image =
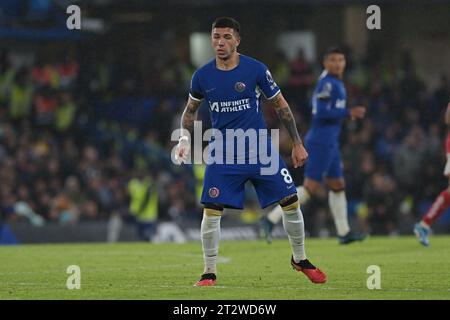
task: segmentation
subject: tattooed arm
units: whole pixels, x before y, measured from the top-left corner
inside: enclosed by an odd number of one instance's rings
[[[275,110],[280,120],[283,124],[287,130],[292,140],[293,144],[302,144],[302,141],[299,135],[296,125],[294,117],[289,106],[287,102],[281,93],[280,93],[269,101],[274,104]]]
[[[183,135],[188,134],[184,132],[187,130],[192,136],[194,129],[194,121],[196,120],[197,116],[197,111],[202,101],[198,101],[193,99],[189,97],[187,104],[181,118],[181,128],[183,132]]]
[[[280,93],[270,100],[270,101],[274,106],[277,114],[280,120],[286,128],[293,143],[292,156],[292,161],[295,168],[302,166],[307,159],[308,155],[303,145],[302,141],[298,132],[294,117],[289,106],[287,102],[281,93]]]
[[[191,137],[194,131],[194,122],[197,117],[197,111],[202,101],[193,100],[190,96],[187,103],[187,104],[183,113],[181,117],[181,128],[180,137],[177,145],[175,151],[175,160],[177,164],[180,164],[187,161],[190,150],[190,143]]]

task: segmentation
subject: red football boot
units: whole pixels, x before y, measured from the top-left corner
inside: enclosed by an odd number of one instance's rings
[[[213,273],[202,274],[201,279],[193,286],[214,286],[216,283],[216,275]]]
[[[321,270],[317,268],[312,264],[310,263],[308,259],[302,260],[298,263],[297,264],[294,260],[292,256],[291,259],[291,264],[293,268],[297,271],[302,272],[309,278],[309,280],[315,283],[321,284],[326,282],[326,274],[321,271]]]

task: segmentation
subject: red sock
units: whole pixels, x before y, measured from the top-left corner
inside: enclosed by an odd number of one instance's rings
[[[443,191],[442,191],[436,199],[422,220],[425,223],[429,226],[443,214],[446,209],[450,206],[450,194],[447,189]]]

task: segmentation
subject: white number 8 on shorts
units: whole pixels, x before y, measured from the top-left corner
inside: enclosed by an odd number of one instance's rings
[[[287,184],[291,184],[293,181],[293,180],[290,174],[289,175],[289,171],[285,168],[283,168],[280,172],[284,179],[284,180]]]

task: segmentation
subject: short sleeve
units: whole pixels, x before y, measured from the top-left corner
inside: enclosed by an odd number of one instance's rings
[[[326,100],[331,98],[332,97],[332,93],[333,87],[331,82],[327,81],[324,81],[320,83],[317,91],[316,98],[320,100]]]
[[[191,81],[191,85],[189,94],[190,98],[197,101],[201,101],[204,97],[203,91],[200,84],[199,74],[197,70],[193,75]]]
[[[257,81],[258,86],[266,98],[269,100],[276,96],[280,91],[280,89],[274,80],[271,73],[268,69],[264,64],[261,64],[258,75],[258,83]]]

